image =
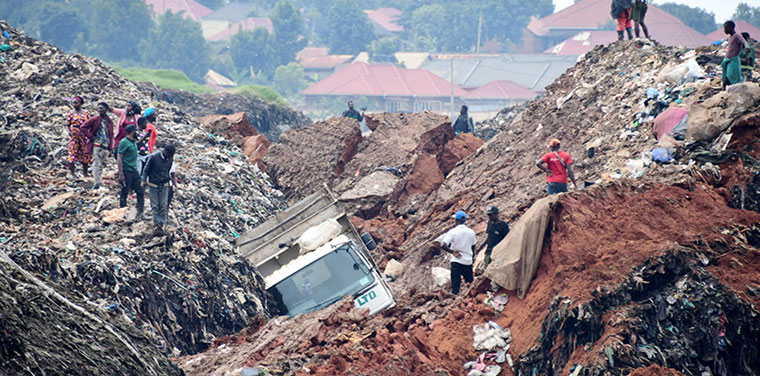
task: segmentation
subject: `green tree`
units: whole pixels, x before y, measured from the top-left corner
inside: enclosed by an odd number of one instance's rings
[[[370,55],[370,60],[376,62],[385,62],[396,63],[396,59],[394,54],[398,51],[398,46],[399,42],[396,38],[388,37],[374,40],[370,45],[369,51]]]
[[[254,31],[242,30],[232,36],[230,43],[230,51],[232,60],[239,71],[251,71],[257,74],[261,73],[270,78],[275,69],[277,60],[273,46],[274,42],[273,38],[265,28],[256,28]]]
[[[274,86],[275,90],[287,97],[290,96],[297,95],[299,92],[307,87],[307,83],[305,78],[304,71],[300,64],[291,61],[289,64],[280,66],[274,71]]]
[[[138,49],[139,41],[147,38],[153,24],[149,10],[143,0],[91,0],[87,6],[82,6],[82,10],[86,9],[89,20],[90,37],[87,41],[87,53],[106,60],[135,62],[140,60]]]
[[[708,12],[702,8],[692,7],[685,5],[673,3],[664,3],[658,7],[678,18],[690,27],[704,34],[707,34],[713,31],[717,28],[714,14]]]
[[[150,32],[147,38],[140,43],[142,61],[145,66],[156,68],[164,68],[182,70],[192,81],[203,82],[205,75],[209,68],[211,59],[208,45],[203,36],[200,24],[192,20],[184,18],[180,13],[167,12],[158,17],[158,26]]]
[[[89,36],[89,29],[87,26],[86,20],[78,10],[67,4],[53,2],[42,7],[37,15],[39,16],[39,38],[67,51],[72,49],[77,38],[87,39]]]
[[[356,0],[336,0],[333,4],[328,13],[327,23],[329,27],[330,32],[328,40],[328,45],[332,54],[350,54],[354,55],[365,50],[374,38],[374,32],[372,26],[368,17],[357,4]]]
[[[424,5],[414,10],[411,17],[411,31],[410,36],[412,44],[416,50],[423,51],[434,52],[439,50],[445,37],[445,33],[447,24],[446,19],[446,8],[440,4]]]
[[[732,18],[735,21],[744,21],[756,27],[760,28],[760,7],[752,7],[745,3],[740,3],[737,8]],[[757,36],[750,36],[754,38],[757,38]]]
[[[302,36],[304,23],[299,11],[291,5],[289,1],[284,2],[278,2],[270,17],[273,25],[274,31],[275,48],[279,64],[286,64],[294,60],[296,53],[302,49],[308,41]]]

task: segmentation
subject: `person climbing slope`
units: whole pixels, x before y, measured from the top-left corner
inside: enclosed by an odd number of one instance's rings
[[[473,282],[473,266],[476,237],[474,231],[465,225],[467,217],[466,213],[460,210],[456,212],[454,218],[457,225],[433,243],[438,247],[451,254],[450,260],[451,292],[456,296],[459,292],[462,277],[468,283]]]

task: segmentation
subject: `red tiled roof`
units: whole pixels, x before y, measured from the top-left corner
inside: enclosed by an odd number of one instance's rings
[[[152,7],[155,16],[157,16],[170,11],[174,13],[184,12],[184,16],[196,21],[198,21],[203,17],[213,12],[212,10],[193,0],[144,0],[147,5]]]
[[[553,29],[564,29],[591,30],[598,29],[613,20],[610,15],[611,0],[580,0],[569,7],[539,20],[532,19],[528,26],[529,30],[537,35],[545,35]],[[678,18],[653,5],[649,4],[645,22],[653,38],[664,45],[679,45],[692,48],[708,44],[712,42],[701,33],[689,27]]]
[[[537,93],[512,81],[506,80],[499,80],[495,81],[492,81],[478,88],[471,91],[465,95],[465,98],[470,99],[532,99],[536,97]]]
[[[350,61],[353,57],[353,55],[329,55],[328,48],[314,47],[307,47],[297,53],[296,59],[301,66],[305,69],[333,69]]]
[[[301,92],[305,95],[329,95],[396,96],[447,97],[451,95],[451,83],[424,69],[406,69],[388,64],[353,63]],[[454,96],[463,97],[468,93],[458,86],[454,86]]]
[[[381,26],[385,29],[391,32],[403,32],[404,29],[403,26],[397,24],[396,22],[401,14],[401,11],[395,8],[386,7],[388,8],[379,8],[375,10],[364,10],[370,19]]]
[[[735,21],[736,29],[739,33],[744,32],[748,32],[751,38],[756,39],[754,40],[760,39],[760,29],[759,29],[744,21]],[[722,26],[716,30],[706,35],[711,42],[726,39],[729,37],[725,34]]]
[[[615,31],[585,31],[579,33],[556,45],[543,52],[547,53],[551,53],[559,55],[581,55],[593,49],[597,45],[601,45],[611,43],[617,40],[617,36]]]
[[[233,24],[226,29],[207,38],[206,39],[211,42],[218,41],[228,40],[231,36],[235,34],[240,30],[253,30],[259,27],[266,28],[269,33],[273,33],[273,24],[269,18],[250,17]]]

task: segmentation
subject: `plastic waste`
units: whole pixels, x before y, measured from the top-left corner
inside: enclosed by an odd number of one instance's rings
[[[672,161],[671,150],[667,148],[657,148],[653,150],[652,151],[652,160],[656,162],[663,163],[668,163]]]
[[[342,227],[335,219],[330,219],[318,225],[308,229],[301,235],[297,241],[297,243],[300,247],[301,254],[303,254],[314,250],[318,248],[340,234]]]
[[[438,287],[444,287],[450,283],[450,270],[440,267],[432,267],[432,275],[435,282]]]

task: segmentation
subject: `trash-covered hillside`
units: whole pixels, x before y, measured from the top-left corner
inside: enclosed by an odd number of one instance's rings
[[[264,292],[257,271],[234,254],[234,239],[284,207],[280,192],[273,188],[267,176],[250,163],[240,148],[218,133],[199,124],[182,108],[154,97],[152,92],[125,79],[97,59],[65,54],[51,45],[29,38],[0,20],[0,27],[9,32],[8,49],[1,52],[0,73],[0,167],[0,253],[84,310],[82,316],[61,317],[55,332],[78,332],[88,338],[74,341],[97,342],[97,337],[86,333],[111,325],[128,331],[131,341],[142,342],[141,358],[161,354],[181,355],[205,350],[216,338],[240,331],[255,317],[267,318],[273,312],[271,298]],[[123,109],[128,101],[135,100],[144,108],[151,106],[157,109],[158,146],[173,142],[177,148],[176,162],[179,185],[169,212],[169,230],[166,236],[153,236],[150,219],[135,220],[134,197],[129,198],[129,207],[119,210],[115,160],[110,159],[104,171],[104,186],[94,191],[92,177],[85,177],[78,167],[76,179],[67,171],[67,135],[64,119],[74,95],[84,98],[84,108],[95,114],[95,104],[102,101]],[[61,364],[69,357],[97,356],[90,360],[129,353],[103,344],[104,350],[92,344],[90,352],[69,349],[63,333],[58,344],[16,338],[22,335],[23,327],[13,327],[11,332],[2,331],[3,341],[20,342],[25,351],[4,353],[3,361],[38,374],[69,374]],[[102,368],[98,373],[151,374],[134,356],[121,368]],[[46,299],[65,308],[60,302],[35,292],[39,297],[25,314],[57,308],[44,308]],[[36,365],[32,354],[59,351],[62,356]],[[67,327],[92,316],[109,324]],[[157,375],[170,373],[153,365]],[[150,218],[150,206],[146,197],[146,218]],[[13,283],[6,285],[20,290],[25,286]],[[1,316],[0,321],[10,320],[13,316]]]
[[[702,375],[752,375],[760,373],[760,319],[757,311],[760,295],[757,190],[760,150],[756,146],[760,89],[755,81],[720,89],[721,48],[679,49],[639,40],[596,47],[550,86],[546,95],[532,103],[490,140],[462,160],[416,202],[400,201],[391,194],[367,211],[346,200],[355,213],[355,225],[380,240],[376,258],[383,265],[395,263],[391,285],[399,302],[393,309],[365,318],[347,302],[312,314],[257,323],[200,354],[179,359],[177,364],[190,374],[236,374],[246,367],[289,375],[628,375],[673,374]],[[452,214],[465,209],[480,243],[485,237],[485,208],[498,205],[514,231],[502,244],[519,242],[527,233],[542,237],[516,255],[505,248],[494,252],[494,263],[459,297],[450,296],[446,279],[447,258],[429,247],[430,242],[453,225]],[[571,154],[579,187],[567,194],[545,199],[544,175],[534,166],[552,138],[561,139],[563,149]],[[373,168],[335,169],[353,163],[340,158],[344,149],[336,150],[330,160],[316,160],[307,153],[300,163],[265,157],[268,168],[307,177],[288,167],[305,165],[328,174],[316,179],[339,186],[343,172],[359,182],[377,172]],[[503,288],[513,283],[500,272],[503,264],[529,271],[518,275],[526,290]],[[299,196],[299,188],[280,185],[287,196]],[[401,170],[401,177],[409,179],[409,170]],[[361,161],[361,151],[349,154]],[[315,140],[325,133],[312,132]]]

